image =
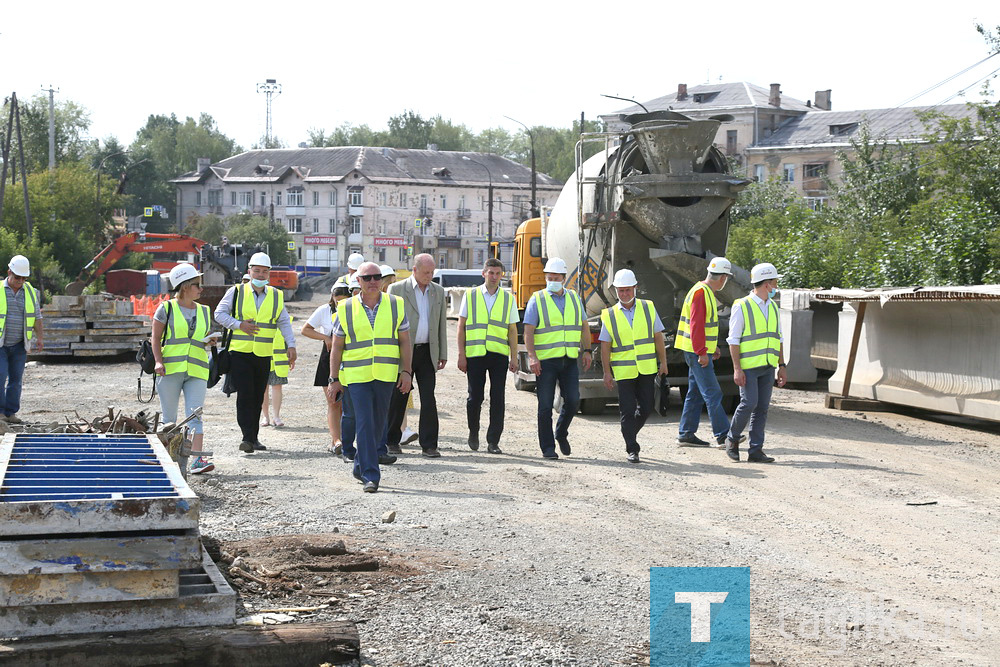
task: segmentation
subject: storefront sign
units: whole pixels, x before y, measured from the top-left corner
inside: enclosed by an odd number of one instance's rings
[[[304,236],[303,243],[307,245],[337,245],[337,236]]]
[[[373,242],[374,247],[401,247],[406,245],[404,237],[376,237]]]

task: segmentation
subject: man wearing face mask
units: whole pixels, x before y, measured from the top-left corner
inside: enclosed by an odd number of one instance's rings
[[[697,283],[690,289],[684,301],[673,347],[682,351],[689,369],[688,387],[679,423],[678,444],[682,446],[696,446],[707,447],[711,443],[696,437],[702,411],[707,407],[715,442],[720,447],[725,446],[725,439],[731,425],[722,405],[722,391],[715,373],[713,361],[722,357],[718,345],[719,324],[718,305],[715,293],[722,290],[732,272],[731,262],[722,257],[715,257],[709,264],[706,280]]]
[[[634,272],[628,269],[621,269],[615,274],[613,282],[619,301],[616,305],[602,310],[600,335],[605,387],[610,391],[617,385],[619,398],[621,429],[626,445],[627,460],[631,463],[640,463],[637,436],[653,409],[655,378],[657,374],[666,375],[668,370],[662,323],[651,301],[636,298],[637,281]]]
[[[731,426],[726,442],[727,454],[732,461],[740,461],[739,446],[742,432],[749,422],[749,439],[748,462],[770,463],[775,460],[763,453],[764,432],[776,371],[778,387],[783,387],[787,381],[778,308],[774,301],[780,276],[772,264],[764,263],[754,266],[751,272],[752,293],[734,303],[730,320],[729,344],[734,366],[734,382],[740,389],[741,400],[733,417]]]
[[[282,290],[267,285],[272,262],[267,254],[259,251],[250,258],[248,270],[251,281],[230,288],[215,309],[214,317],[219,324],[234,331],[229,347],[231,354],[230,374],[237,390],[237,420],[242,432],[242,440],[238,448],[247,454],[267,449],[258,440],[262,404],[268,381],[276,331],[280,331],[286,342],[288,360],[293,365],[297,357],[294,335],[288,314],[284,307]]]
[[[584,371],[588,370],[592,363],[590,332],[582,301],[575,291],[563,288],[567,272],[565,260],[550,257],[545,267],[546,288],[533,294],[527,305],[524,318],[524,337],[530,370],[537,376],[536,385],[539,443],[544,458],[559,459],[555,447],[557,440],[562,454],[570,455],[571,447],[568,438],[568,428],[579,406],[579,367],[576,360],[582,356]],[[553,434],[551,411],[553,407],[555,388],[558,382],[563,403]]]

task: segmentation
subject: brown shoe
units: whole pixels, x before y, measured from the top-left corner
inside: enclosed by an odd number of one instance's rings
[[[395,455],[399,455],[404,454],[399,444],[394,445],[390,444],[387,444],[387,449],[389,454]]]
[[[24,422],[15,415],[6,415],[5,420],[7,423],[14,424],[20,424]]]
[[[430,448],[422,451],[422,456],[429,458],[440,458],[441,454],[437,448]]]

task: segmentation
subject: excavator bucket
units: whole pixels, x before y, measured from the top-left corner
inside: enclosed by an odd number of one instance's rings
[[[85,282],[80,280],[76,280],[66,285],[65,290],[65,294],[71,296],[81,296],[86,286]]]

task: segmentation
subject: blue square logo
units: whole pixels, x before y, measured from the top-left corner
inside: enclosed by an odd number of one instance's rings
[[[650,569],[650,666],[658,667],[746,664],[750,661],[750,567],[655,567]]]

